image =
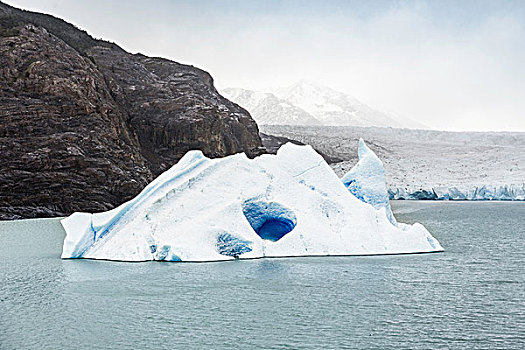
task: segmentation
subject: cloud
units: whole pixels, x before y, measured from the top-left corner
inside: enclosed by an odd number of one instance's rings
[[[525,84],[523,80],[525,73],[525,3],[517,1],[428,1],[331,1],[327,2],[315,1],[260,2],[250,1],[158,1],[155,6],[140,1],[114,2],[95,1],[77,2],[20,0],[9,3],[55,14],[84,28],[96,36],[113,40],[130,51],[165,57],[198,66],[210,72],[220,88],[231,86],[259,89],[290,84],[300,79],[313,80],[349,93],[378,109],[416,120],[437,129],[458,130],[525,130]]]

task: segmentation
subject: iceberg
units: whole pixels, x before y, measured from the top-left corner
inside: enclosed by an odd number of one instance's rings
[[[421,224],[407,225],[395,223],[387,200],[383,199],[384,172],[363,142],[360,146],[360,162],[353,174],[356,191],[349,191],[320,155],[309,146],[284,144],[275,155],[264,155],[251,159],[242,153],[210,160],[199,151],[189,151],[180,161],[149,184],[133,199],[112,210],[101,213],[75,213],[61,221],[66,233],[61,258],[81,258],[126,261],[147,261],[151,260],[196,262],[273,257],[390,254],[436,252],[444,250],[440,244]]]
[[[387,188],[384,167],[382,161],[376,155],[365,143],[362,137],[359,141],[358,152],[359,161],[349,172],[345,174],[341,180],[351,193],[363,202],[371,205],[376,209],[384,208],[389,221],[394,225],[398,225],[391,210],[389,199],[389,193]]]

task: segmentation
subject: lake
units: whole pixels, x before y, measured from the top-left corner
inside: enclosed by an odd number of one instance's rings
[[[268,349],[386,349],[399,348],[424,349],[525,349],[525,202],[443,202],[393,201],[392,205],[399,222],[422,222],[444,246],[445,253],[393,256],[361,257],[326,257],[267,259],[213,263],[167,263],[157,262],[135,263],[59,259],[64,233],[57,219],[28,220],[13,222],[0,222],[0,349],[159,349],[166,348],[199,349],[263,348]]]

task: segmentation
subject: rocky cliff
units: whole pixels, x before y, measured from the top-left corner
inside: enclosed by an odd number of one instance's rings
[[[154,177],[178,161],[185,152],[191,149],[201,149],[207,156],[218,157],[240,152],[253,156],[261,152],[262,148],[257,126],[247,111],[221,96],[214,87],[212,77],[203,70],[164,59],[129,53],[112,43],[94,39],[85,32],[56,17],[16,9],[0,2],[0,219],[24,218],[67,215],[74,211],[98,211],[110,209],[133,197]]]

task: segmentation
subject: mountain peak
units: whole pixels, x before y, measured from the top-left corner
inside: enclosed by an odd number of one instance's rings
[[[399,128],[415,126],[415,123],[395,117],[377,110],[369,106],[344,92],[338,91],[314,81],[302,79],[286,87],[275,89],[270,92],[259,92],[243,89],[227,89],[223,90],[224,95],[247,109],[259,124],[273,125],[277,124],[290,125],[315,125],[338,126],[366,126],[395,127]]]
[[[324,91],[338,92],[326,86],[314,81],[306,79],[302,79],[287,87],[277,89],[274,91],[291,91],[307,93],[311,93]]]
[[[257,123],[263,125],[320,125],[322,124],[307,112],[285,100],[279,98],[274,94],[270,92],[263,92],[237,88],[226,88],[220,92],[227,98],[235,102],[250,112],[250,113]]]

